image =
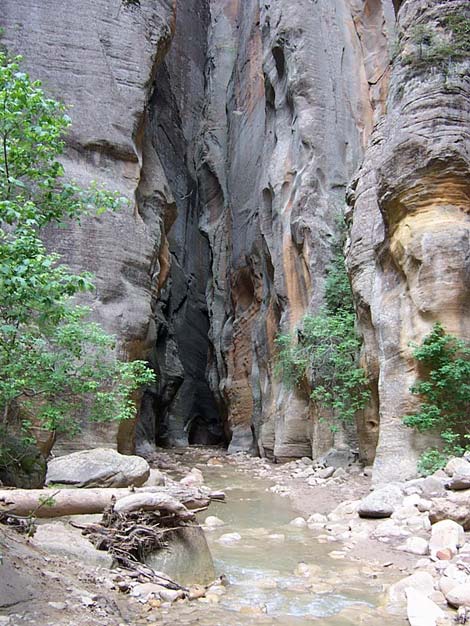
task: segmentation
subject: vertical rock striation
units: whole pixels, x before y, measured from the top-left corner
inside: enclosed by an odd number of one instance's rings
[[[94,318],[118,338],[118,353],[123,359],[145,358],[155,338],[152,309],[163,278],[165,258],[164,224],[174,212],[174,201],[158,158],[146,134],[147,118],[146,108],[150,97],[155,71],[169,47],[175,24],[175,1],[159,0],[138,5],[112,0],[84,0],[71,7],[60,0],[5,0],[2,4],[0,24],[4,31],[3,42],[11,53],[20,53],[32,77],[41,79],[46,91],[69,106],[73,125],[68,138],[64,163],[67,174],[86,186],[92,179],[112,190],[117,189],[131,200],[129,209],[84,220],[80,226],[73,224],[66,230],[47,232],[47,241],[76,270],[86,269],[95,275],[96,291],[91,302]],[[133,448],[133,425],[128,422],[120,425],[119,433],[111,426],[86,428],[77,444],[81,447],[118,441],[121,451]]]
[[[212,0],[207,69],[207,96],[197,164],[203,209],[202,226],[208,237],[212,254],[212,278],[208,291],[213,357],[209,373],[212,389],[226,408],[232,450],[260,447],[261,453],[280,458],[307,455],[318,453],[330,442],[329,431],[321,432],[309,405],[308,396],[299,391],[286,390],[273,376],[274,339],[280,327],[291,330],[307,310],[314,311],[321,305],[325,273],[337,227],[336,218],[341,214],[346,186],[363,153],[375,117],[383,104],[388,62],[386,21],[391,19],[392,5],[378,1],[297,2]]]
[[[95,318],[118,337],[118,353],[124,358],[151,357],[158,372],[158,384],[144,394],[138,433],[140,442],[180,444],[230,441],[230,450],[254,450],[279,459],[320,453],[331,444],[331,433],[318,422],[305,391],[285,389],[273,374],[274,339],[279,330],[293,330],[307,311],[315,313],[322,304],[325,278],[348,183],[350,237],[347,259],[364,339],[363,362],[371,376],[372,404],[357,420],[362,459],[372,461],[376,448],[375,479],[381,482],[414,474],[416,456],[424,443],[401,425],[401,416],[415,406],[408,390],[416,375],[408,342],[419,341],[437,319],[459,336],[470,336],[465,309],[468,303],[469,210],[469,59],[447,57],[431,63],[433,38],[451,41],[445,16],[469,14],[466,0],[296,0],[151,0],[82,0],[71,12],[58,0],[4,0],[0,19],[6,47],[25,56],[25,64],[51,94],[71,106],[73,124],[64,161],[68,175],[87,185],[93,178],[132,199],[130,210],[91,219],[60,233],[49,230],[47,240],[75,268],[93,271],[98,287],[92,302]],[[83,434],[79,446],[118,441],[121,451],[133,448],[134,425],[129,424],[118,429],[89,428]],[[389,53],[396,11],[398,18],[398,48],[390,73]],[[424,24],[433,34],[417,40],[417,33]]]
[[[402,1],[398,16],[399,47],[393,65],[386,114],[375,128],[363,165],[352,183],[349,196],[352,222],[348,264],[359,309],[360,325],[364,338],[364,358],[369,371],[377,386],[380,421],[378,446],[374,467],[374,479],[378,482],[409,478],[415,473],[417,454],[430,442],[401,425],[401,417],[416,408],[416,399],[408,391],[416,376],[410,342],[419,343],[435,321],[441,321],[448,331],[470,338],[470,324],[467,312],[469,297],[469,212],[470,205],[469,162],[470,82],[468,77],[470,59],[451,50],[442,59],[436,53],[436,44],[453,40],[445,18],[453,16],[470,19],[469,4],[463,0],[432,0],[425,3],[413,0]],[[423,27],[433,34],[422,42],[417,35]]]
[[[58,1],[6,0],[1,19],[7,46],[23,54],[32,74],[42,79],[46,89],[72,106],[73,125],[65,160],[67,173],[85,184],[94,179],[132,198],[132,210],[94,219],[60,234],[50,231],[46,238],[73,267],[89,269],[96,274],[97,290],[93,304],[96,319],[119,338],[118,352],[125,358],[144,357],[150,350],[158,373],[158,385],[144,394],[138,435],[141,442],[159,440],[169,444],[221,441],[223,421],[232,450],[260,450],[262,454],[283,458],[320,453],[331,442],[330,432],[321,428],[303,391],[285,389],[273,375],[274,338],[280,329],[293,329],[307,311],[317,311],[322,302],[324,279],[348,180],[361,159],[375,119],[381,114],[385,96],[388,61],[387,42],[393,10],[392,0],[333,0],[329,2],[264,0],[223,0],[167,1],[85,0],[71,13]],[[116,434],[109,427],[84,431],[80,446],[112,441]],[[133,448],[133,424],[120,427],[120,449]]]
[[[199,228],[200,210],[200,192],[196,174],[195,155],[204,104],[204,71],[206,59],[209,18],[208,0],[197,0],[178,6],[175,34],[171,48],[155,77],[155,88],[149,107],[150,115],[149,136],[164,170],[175,201],[175,216],[168,228],[168,251],[169,277],[160,295],[156,310],[157,338],[155,357],[158,377],[158,388],[152,400],[152,409],[143,421],[147,428],[146,438],[152,442],[152,423],[156,422],[155,438],[168,445],[186,445],[190,443],[220,443],[223,439],[220,413],[208,384],[205,371],[210,347],[208,336],[209,320],[205,295],[209,272],[210,252],[207,239]]]

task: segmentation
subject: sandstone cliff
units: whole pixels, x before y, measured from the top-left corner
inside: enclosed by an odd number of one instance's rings
[[[324,280],[348,186],[350,234],[348,261],[364,341],[363,360],[371,377],[372,403],[358,418],[358,441],[362,458],[371,463],[377,450],[375,473],[378,481],[411,474],[419,446],[399,418],[412,405],[408,389],[415,375],[408,342],[420,339],[437,318],[458,334],[469,335],[465,316],[468,236],[468,144],[462,130],[468,122],[468,61],[433,68],[403,62],[414,51],[413,26],[425,22],[440,28],[443,14],[466,10],[465,0],[331,0],[324,2],[277,0],[139,0],[85,0],[68,12],[60,1],[5,0],[1,19],[6,47],[25,56],[25,64],[53,95],[71,106],[72,127],[65,164],[68,174],[85,183],[94,178],[132,199],[130,211],[88,220],[83,227],[46,236],[74,267],[92,270],[98,279],[93,315],[119,338],[119,351],[124,358],[149,357],[158,372],[158,384],[144,394],[137,437],[140,445],[230,442],[231,450],[253,450],[280,459],[321,453],[333,443],[331,432],[319,423],[305,393],[285,388],[273,374],[274,339],[279,330],[292,330],[306,312],[316,312],[322,303]],[[116,439],[110,428],[86,430],[79,445]],[[120,450],[133,448],[135,426],[127,424],[119,433]]]
[[[391,25],[392,7],[380,2],[350,2],[341,0],[327,3],[293,2],[219,1],[211,2],[211,27],[208,52],[206,108],[198,161],[198,170],[203,202],[202,224],[211,245],[212,259],[208,298],[214,356],[208,372],[212,387],[226,409],[228,424],[232,434],[231,449],[249,449],[258,443],[261,453],[281,458],[306,455],[317,454],[330,444],[329,430],[321,433],[306,396],[281,386],[272,373],[273,340],[280,328],[291,330],[307,310],[315,310],[321,305],[325,270],[330,258],[337,217],[342,212],[346,185],[362,156],[375,117],[380,114],[384,98],[388,61],[386,21]]]
[[[349,196],[352,222],[349,256],[349,268],[357,301],[361,328],[364,338],[364,359],[377,387],[380,421],[378,445],[373,477],[379,482],[409,478],[415,471],[417,455],[428,442],[402,425],[401,417],[416,406],[416,398],[411,396],[409,388],[417,376],[409,342],[419,343],[435,321],[441,321],[449,331],[468,338],[470,331],[468,314],[469,230],[468,210],[470,201],[469,172],[469,138],[468,134],[470,85],[468,74],[470,64],[468,55],[460,57],[452,49],[441,59],[436,47],[451,35],[445,21],[448,15],[470,16],[468,3],[461,0],[418,2],[409,0],[402,3],[398,15],[397,42],[385,115],[376,126],[363,165],[352,183]],[[423,27],[436,35],[421,45],[418,35]]]
[[[118,351],[123,358],[145,357],[155,338],[152,308],[159,289],[160,255],[165,248],[165,221],[169,227],[174,211],[174,200],[159,161],[144,130],[147,126],[147,109],[156,69],[168,49],[175,24],[175,3],[171,0],[160,0],[138,7],[115,0],[86,0],[74,4],[73,10],[60,0],[13,0],[2,3],[0,24],[4,32],[2,41],[10,52],[24,55],[24,65],[34,78],[42,79],[45,90],[69,106],[73,123],[65,161],[66,173],[84,185],[95,179],[109,189],[117,189],[132,201],[129,210],[88,220],[81,227],[74,225],[68,230],[48,233],[48,242],[75,268],[86,269],[95,275],[97,288],[92,304],[95,318],[119,339]],[[81,445],[116,441],[116,433],[109,424],[104,428],[96,427],[83,431]],[[121,450],[130,450],[133,446],[133,428],[129,423],[122,423],[119,436]]]

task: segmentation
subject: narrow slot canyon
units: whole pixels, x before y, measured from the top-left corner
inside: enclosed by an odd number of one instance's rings
[[[0,626],[254,626],[352,626],[449,626],[470,621],[470,388],[470,175],[470,4],[463,0],[82,0],[71,8],[62,0],[3,0],[0,16],[0,578]]]

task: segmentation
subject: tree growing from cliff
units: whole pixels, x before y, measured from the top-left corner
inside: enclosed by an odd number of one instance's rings
[[[119,208],[124,202],[118,195],[97,188],[83,189],[64,179],[64,171],[59,159],[64,149],[63,136],[70,124],[63,105],[46,97],[39,82],[32,81],[20,68],[18,59],[11,59],[0,51],[0,404],[0,428],[4,435],[0,442],[0,464],[8,462],[7,431],[16,419],[27,433],[32,421],[48,430],[74,432],[84,414],[92,420],[126,419],[135,415],[132,395],[139,386],[153,381],[153,374],[142,361],[120,362],[113,356],[114,340],[96,324],[87,321],[88,309],[74,304],[74,296],[94,289],[90,274],[74,274],[69,267],[61,263],[59,255],[48,252],[40,237],[41,229],[48,225],[59,225],[68,220],[78,220],[85,215]]]
[[[468,447],[470,435],[470,345],[461,339],[447,333],[441,323],[436,323],[419,346],[414,346],[413,356],[417,360],[419,368],[419,379],[410,389],[412,393],[419,396],[421,400],[420,409],[413,414],[406,415],[403,420],[406,425],[421,432],[434,432],[439,434],[443,441],[442,449],[433,448],[425,452],[419,462],[419,469],[424,474],[428,474],[444,466],[449,456],[463,454]]]
[[[306,315],[295,333],[280,334],[276,340],[278,350],[276,370],[287,385],[300,385],[306,380],[311,391],[310,397],[320,408],[332,414],[333,419],[331,426],[333,430],[337,429],[336,420],[351,421],[357,412],[365,407],[371,394],[368,389],[366,373],[357,363],[361,342],[355,331],[355,313],[351,290],[342,252],[342,239],[336,245],[334,258],[327,275],[325,290],[325,306],[317,316]]]

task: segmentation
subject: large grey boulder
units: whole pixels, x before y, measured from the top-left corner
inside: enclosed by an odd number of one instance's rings
[[[150,467],[143,457],[123,455],[111,449],[103,448],[90,449],[55,458],[49,461],[46,479],[46,484],[54,483],[72,485],[79,487],[116,487],[139,486],[143,485],[150,475]]]
[[[359,504],[358,511],[360,517],[369,518],[383,518],[390,517],[396,508],[400,505],[403,500],[403,491],[398,485],[392,484],[381,488],[377,489],[364,498]]]
[[[154,569],[163,572],[173,579],[183,585],[202,584],[207,584],[215,580],[215,572],[212,558],[203,530],[196,526],[188,526],[179,528],[166,537],[167,547],[154,553],[147,558],[146,563]]]

